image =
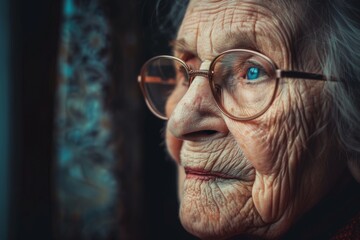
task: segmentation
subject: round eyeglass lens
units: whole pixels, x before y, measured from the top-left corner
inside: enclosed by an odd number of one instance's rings
[[[230,117],[241,119],[245,119],[255,117],[263,113],[270,105],[275,94],[277,83],[275,74],[276,70],[274,64],[266,57],[251,51],[229,51],[217,57],[210,67],[213,73],[211,80],[212,90],[215,98],[220,108]]]
[[[186,65],[176,58],[160,56],[149,60],[144,66],[142,73],[142,80],[145,93],[149,106],[153,112],[163,117],[171,115],[168,109],[174,109],[170,105],[175,105],[181,98],[185,94],[188,87],[188,73],[186,69]]]

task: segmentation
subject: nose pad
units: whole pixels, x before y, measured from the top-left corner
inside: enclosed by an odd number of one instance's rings
[[[189,73],[190,80],[189,81],[189,87],[191,84],[197,76],[201,76],[205,78],[209,79],[209,67],[211,63],[210,61],[205,61],[200,65],[200,69],[198,70],[191,70]]]
[[[199,76],[209,79],[209,71],[207,70],[191,70],[189,73],[190,76],[189,85],[190,86],[194,79],[198,76]]]

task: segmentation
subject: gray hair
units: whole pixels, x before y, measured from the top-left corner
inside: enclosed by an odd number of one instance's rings
[[[295,66],[306,69],[309,65],[328,77],[332,77],[344,82],[340,84],[327,83],[325,89],[329,94],[334,104],[331,110],[333,121],[336,127],[336,134],[345,151],[347,152],[350,160],[355,160],[356,165],[360,171],[360,66],[360,9],[358,0],[279,0],[269,2],[276,11],[282,14],[288,25],[293,31],[293,48]],[[188,1],[180,0],[176,0],[173,9],[169,14],[169,20],[170,18],[173,26],[179,26],[181,20],[184,15]],[[309,56],[315,57],[309,61]],[[285,12],[281,9],[289,9]],[[258,2],[264,4],[263,0]]]
[[[322,58],[322,62],[324,73],[328,76],[332,76],[345,82],[342,84],[338,84],[328,85],[328,90],[334,100],[335,106],[333,114],[337,127],[338,135],[346,150],[355,155],[356,159],[360,153],[360,16],[359,4],[354,1],[334,1],[329,4],[332,18],[330,18],[329,29],[324,37],[327,51]],[[350,2],[354,3],[351,6]]]
[[[336,127],[336,134],[345,151],[351,159],[358,159],[360,155],[360,66],[360,9],[357,0],[313,0],[300,2],[295,0],[294,3],[302,5],[306,14],[301,11],[296,15],[298,24],[302,25],[304,37],[298,43],[294,50],[297,54],[297,59],[302,59],[307,60],[310,56],[315,57],[311,64],[318,65],[318,68],[329,78],[334,78],[342,82],[338,84],[327,82],[325,90],[329,93],[334,104],[331,110],[333,121]]]
[[[327,88],[335,104],[333,111],[333,118],[335,121],[337,133],[340,141],[349,155],[349,167],[357,181],[360,181],[359,173],[360,173],[360,76],[360,9],[357,1],[347,1],[335,0],[329,2],[329,11],[332,17],[330,18],[328,30],[324,36],[327,51],[322,58],[322,62],[324,73],[328,76],[333,76],[344,81],[344,84],[337,84],[331,85],[329,83]]]

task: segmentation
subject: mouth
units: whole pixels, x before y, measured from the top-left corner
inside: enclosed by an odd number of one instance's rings
[[[185,167],[186,179],[193,179],[206,181],[218,179],[224,179],[231,180],[238,179],[238,178],[219,172],[213,172],[200,169],[196,169],[187,167]]]

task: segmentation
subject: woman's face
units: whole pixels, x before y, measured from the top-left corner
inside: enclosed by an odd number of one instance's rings
[[[264,114],[254,120],[243,122],[230,119],[222,114],[215,104],[207,78],[197,76],[181,100],[169,100],[166,111],[170,113],[166,134],[166,141],[169,152],[179,165],[180,218],[183,225],[190,232],[202,238],[220,239],[238,235],[254,235],[272,238],[283,234],[299,216],[319,201],[334,183],[344,167],[342,163],[336,160],[339,155],[336,143],[332,141],[328,113],[330,102],[324,97],[323,82],[291,79],[281,79],[273,104]],[[254,1],[231,1],[195,0],[190,3],[177,37],[182,47],[175,48],[175,55],[185,61],[194,68],[207,69],[212,59],[223,51],[235,48],[254,49],[269,57],[282,69],[292,69],[290,29],[286,28],[288,23],[269,8]],[[316,69],[304,69],[311,72]]]

